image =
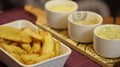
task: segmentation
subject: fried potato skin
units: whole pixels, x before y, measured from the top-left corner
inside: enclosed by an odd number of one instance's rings
[[[60,41],[58,39],[55,43],[55,52],[56,56],[60,55]]]
[[[0,26],[0,38],[11,40],[21,42],[30,43],[32,41],[30,36],[29,36],[22,32],[18,29],[12,27],[6,26]]]
[[[27,52],[21,48],[16,46],[10,45],[1,45],[2,48],[11,53],[15,53],[21,55],[22,54],[26,54]]]
[[[19,40],[21,39],[19,35],[21,34],[19,34],[20,30],[18,30],[18,29],[6,26],[0,26],[0,38],[11,40],[17,41],[21,41]]]
[[[42,40],[42,36],[34,32],[30,29],[29,28],[25,28],[24,27],[23,32],[36,39],[41,40]]]
[[[48,32],[37,29],[36,31],[31,30],[33,29],[24,28],[20,29],[11,30],[12,28],[10,27],[11,28],[10,31],[7,31],[7,34],[1,35],[3,36],[0,35],[0,47],[7,51],[7,52],[20,62],[24,64],[29,65],[37,63],[51,58],[59,55],[60,52],[57,51],[60,51],[60,45],[59,41],[55,41],[50,33]],[[10,28],[8,27],[4,27],[6,28],[3,30],[7,30],[5,29],[9,30],[8,28]],[[3,32],[6,33],[6,31],[2,31],[2,33],[0,30],[0,34],[3,33]],[[26,33],[26,30],[24,29],[27,29],[27,33],[28,31],[29,33],[30,34]],[[11,35],[12,30],[14,33],[12,33]],[[1,27],[0,25],[0,29],[1,31]],[[14,36],[13,34],[14,34],[16,35]],[[17,38],[18,36],[18,40]]]
[[[41,52],[41,47],[42,49],[41,44],[41,42],[37,41],[35,41],[34,43],[33,41],[32,49],[33,53],[37,53],[40,54]]]
[[[36,59],[38,56],[39,58],[39,54],[23,54],[22,56],[21,54],[21,59],[25,65],[26,64],[29,65],[29,64],[33,64],[37,62]]]
[[[26,45],[26,43],[22,43],[21,46],[21,47],[29,53],[31,54],[32,53],[32,49],[31,45],[27,43]]]
[[[43,55],[46,54],[53,53],[54,51],[55,46],[54,41],[51,34],[49,32],[45,32],[44,41],[41,54]]]

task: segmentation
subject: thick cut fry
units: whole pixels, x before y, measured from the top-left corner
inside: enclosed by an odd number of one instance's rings
[[[6,39],[14,41],[21,42],[30,43],[31,42],[31,38],[26,34],[21,32],[20,31],[19,29],[7,26],[0,26],[0,38]]]
[[[38,29],[37,31],[40,36],[41,34],[42,38],[45,38],[44,37],[45,35],[45,31],[40,30]],[[43,43],[44,43],[44,39],[43,39],[40,41]]]
[[[31,64],[37,63],[36,59],[37,59],[38,56],[39,58],[39,54],[23,54],[22,56],[21,54],[21,59],[23,62],[23,63],[28,65]]]
[[[55,46],[54,41],[51,34],[49,32],[45,32],[44,41],[42,48],[42,54],[41,52],[42,55],[47,54],[55,52],[54,51]]]
[[[32,41],[31,37],[27,34],[21,31],[20,32],[21,41],[24,43],[30,43]]]
[[[13,29],[10,27],[11,29],[8,29],[9,27],[6,28],[5,26],[5,29],[4,29],[5,30],[7,30],[5,31],[4,32],[3,29],[1,29],[1,26],[0,29],[0,47],[7,51],[9,53],[19,61],[24,64],[28,65],[43,61],[56,56],[60,55],[60,41],[55,41],[50,33],[48,32],[43,31],[39,29],[35,30],[35,31],[29,28],[16,29],[12,28],[15,30],[11,30]],[[8,34],[2,34],[3,32],[5,33],[7,31],[7,33]],[[1,31],[1,30],[2,30],[2,33]],[[14,35],[15,33],[15,37]]]
[[[27,51],[28,53],[32,53],[32,49],[30,44],[22,43],[21,45],[23,49]]]
[[[21,57],[19,54],[14,53],[10,53],[11,55],[19,61],[22,62]]]
[[[33,44],[32,49],[33,53],[39,53],[40,55],[41,49],[41,42],[39,41],[35,41],[37,42],[33,42]]]
[[[10,45],[4,45],[6,44],[0,46],[8,52],[13,53],[15,53],[21,55],[22,54],[26,54],[27,52],[21,48],[16,46]]]
[[[18,29],[6,26],[0,26],[0,38],[11,40],[18,41],[20,40],[20,35],[19,37],[20,33],[19,35],[20,30],[18,30]]]
[[[36,39],[41,40],[43,39],[42,36],[34,32],[29,28],[23,28],[25,29],[21,30],[30,36]]]
[[[60,41],[58,39],[55,43],[55,52],[56,56],[60,55]]]

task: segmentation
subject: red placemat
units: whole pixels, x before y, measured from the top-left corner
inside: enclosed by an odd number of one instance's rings
[[[23,8],[17,8],[15,9],[11,9],[13,10],[6,11],[0,14],[0,24],[2,24],[12,21],[16,20],[25,19],[30,21],[34,23],[35,23],[36,17],[31,14],[27,13]]]
[[[6,11],[1,14],[0,15],[0,24],[2,24],[10,22],[16,20],[25,19],[30,21],[34,23],[35,23],[36,17],[28,13],[22,8],[16,8],[18,9],[14,9],[7,11]],[[72,52],[65,64],[64,67],[100,67],[102,66],[94,62],[88,58],[81,54],[73,50],[72,51]],[[0,67],[6,67],[6,65],[1,62],[0,63]]]

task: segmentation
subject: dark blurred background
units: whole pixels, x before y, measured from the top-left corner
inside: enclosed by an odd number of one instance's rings
[[[104,0],[108,5],[110,9],[112,16],[120,16],[120,0]]]
[[[104,16],[111,16],[116,17],[120,16],[120,0],[73,0],[78,3],[79,7],[78,11],[79,10],[88,10],[97,12]],[[44,6],[45,2],[49,1],[47,0],[0,0],[0,10],[4,12],[6,10],[8,10],[23,6],[26,4],[31,4],[44,9]]]

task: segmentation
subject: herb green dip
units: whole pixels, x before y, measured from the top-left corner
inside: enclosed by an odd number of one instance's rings
[[[111,39],[112,40],[116,39],[120,39],[120,27],[112,26],[104,26],[100,28],[98,28],[100,29],[96,31],[96,34],[100,37],[107,39]]]

